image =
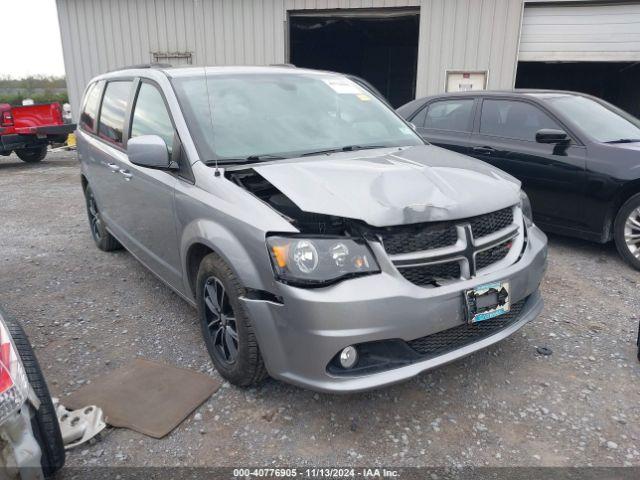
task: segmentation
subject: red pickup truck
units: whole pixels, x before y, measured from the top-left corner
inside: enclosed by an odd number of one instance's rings
[[[49,104],[42,104],[19,106],[12,106],[8,104],[0,104],[0,155],[9,156],[13,150],[21,160],[28,162],[39,162],[45,158],[48,144],[65,142],[68,134],[74,132],[76,124],[65,124],[63,120],[62,109],[59,103],[51,103]]]

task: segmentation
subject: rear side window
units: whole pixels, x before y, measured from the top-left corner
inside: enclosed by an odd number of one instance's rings
[[[427,109],[423,128],[463,132],[471,132],[471,117],[474,101],[473,99],[453,99],[451,100],[438,101],[430,104]]]
[[[559,125],[545,113],[537,107],[526,102],[484,99],[482,106],[480,133],[490,135],[534,142],[536,133],[539,129],[562,129]]]
[[[79,124],[81,129],[93,133],[96,131],[96,119],[101,97],[102,89],[104,82],[96,82],[90,86],[85,97],[85,100],[83,110],[80,116]]]
[[[142,83],[136,100],[132,121],[131,132],[131,137],[135,137],[145,135],[158,135],[165,141],[170,155],[172,151],[174,130],[169,113],[164,102],[162,95],[155,86],[147,83]]]
[[[122,146],[123,140],[123,134],[125,118],[129,100],[132,82],[130,81],[112,81],[107,84],[101,107],[100,114],[98,132],[100,137],[118,146]]]

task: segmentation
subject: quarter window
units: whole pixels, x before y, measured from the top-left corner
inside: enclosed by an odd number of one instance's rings
[[[100,113],[98,133],[100,137],[116,145],[122,146],[123,141],[123,134],[125,118],[129,100],[132,81],[114,81],[107,84]]]
[[[103,82],[96,82],[90,86],[87,92],[83,109],[80,118],[79,124],[82,129],[89,132],[95,133],[95,122],[99,106],[102,90]]]
[[[484,99],[482,106],[480,133],[490,135],[528,141],[535,141],[536,132],[542,129],[562,129],[557,123],[537,107],[528,103],[515,101]]]
[[[142,83],[136,101],[132,122],[131,133],[131,137],[135,137],[145,135],[158,135],[165,141],[170,155],[172,151],[174,130],[170,116],[167,110],[162,96],[156,87],[147,83]]]
[[[435,102],[429,105],[426,114],[424,122],[424,128],[429,129],[447,130],[452,131],[467,132],[471,131],[471,124],[470,120],[474,101],[473,99],[455,99]]]

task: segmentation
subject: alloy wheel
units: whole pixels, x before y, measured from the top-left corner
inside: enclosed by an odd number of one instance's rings
[[[234,363],[238,354],[238,336],[236,319],[228,296],[224,286],[217,277],[211,277],[205,282],[204,289],[205,312],[207,325],[207,331],[213,344],[215,352],[220,360],[228,364]]]
[[[87,201],[89,218],[91,231],[96,241],[101,241],[101,235],[100,230],[101,226],[101,222],[96,202],[94,197],[91,191],[89,191]]]
[[[634,257],[640,260],[640,206],[631,212],[625,223],[624,236],[626,244],[629,250]]]

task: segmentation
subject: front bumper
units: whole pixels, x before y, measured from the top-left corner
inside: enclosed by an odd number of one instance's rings
[[[547,253],[547,238],[536,226],[528,230],[528,241],[519,261],[500,271],[436,288],[424,288],[411,284],[389,265],[381,264],[382,273],[350,280],[322,289],[302,289],[280,284],[281,304],[268,301],[244,298],[244,304],[254,325],[265,363],[271,376],[310,389],[327,392],[356,392],[392,384],[414,377],[422,372],[465,356],[506,338],[540,313],[543,303],[538,288],[546,269]],[[506,328],[476,342],[427,360],[419,360],[407,365],[361,376],[334,375],[327,371],[328,364],[340,350],[350,345],[392,339],[412,340],[465,324],[466,323],[462,291],[494,281],[506,281],[510,282],[512,303],[527,299],[518,318]]]

